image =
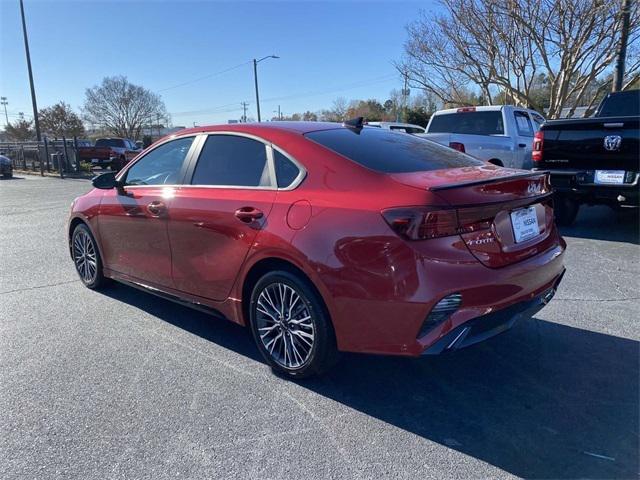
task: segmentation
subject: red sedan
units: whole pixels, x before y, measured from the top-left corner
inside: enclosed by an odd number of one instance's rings
[[[303,122],[226,125],[188,129],[154,144],[118,174],[111,172],[94,178],[95,189],[74,201],[69,222],[69,248],[80,278],[88,288],[99,288],[110,278],[250,327],[260,352],[272,367],[298,378],[320,373],[332,365],[339,351],[415,356],[443,353],[467,346],[506,330],[519,318],[532,316],[550,300],[564,273],[563,254],[566,246],[554,224],[551,192],[546,174],[496,167],[419,137],[365,126],[359,121],[340,124]]]

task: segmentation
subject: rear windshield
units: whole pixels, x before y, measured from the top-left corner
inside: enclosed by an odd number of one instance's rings
[[[98,139],[95,144],[95,147],[124,147],[124,140],[120,139]]]
[[[640,90],[631,90],[614,94],[604,99],[598,117],[619,116],[640,116]]]
[[[311,132],[304,135],[309,139],[340,154],[357,163],[370,169],[384,173],[398,173],[424,171],[480,165],[484,163],[457,151],[422,138],[414,136],[382,129],[366,127],[360,130],[344,128]]]
[[[446,114],[434,115],[428,128],[428,133],[453,133],[464,134],[487,135],[497,135],[504,134],[504,128],[502,116],[502,111],[491,111],[465,112]]]

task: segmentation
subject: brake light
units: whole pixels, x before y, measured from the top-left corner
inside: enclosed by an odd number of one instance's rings
[[[496,215],[505,205],[490,206],[472,207],[457,209],[439,209],[439,207],[419,207],[393,208],[382,211],[383,217],[395,233],[408,240],[424,240],[473,232],[490,229]]]
[[[449,145],[449,147],[460,152],[465,153],[465,147],[463,143],[457,142],[450,142]]]
[[[535,162],[541,162],[543,159],[544,131],[537,131],[534,136],[532,148],[532,160]]]
[[[476,111],[476,107],[461,107],[463,108],[458,108],[457,111],[459,113],[470,112],[474,112]]]

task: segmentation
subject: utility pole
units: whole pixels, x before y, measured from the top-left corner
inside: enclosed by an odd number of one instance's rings
[[[159,113],[157,113],[156,116],[158,132],[158,138],[162,137],[161,136],[160,117],[161,117]]]
[[[621,90],[623,86],[623,82],[625,71],[625,64],[629,29],[631,4],[632,0],[623,0],[621,14],[622,18],[621,35],[616,54],[617,59],[614,72],[614,76],[612,84],[612,91],[616,92]]]
[[[256,97],[257,119],[259,123],[261,121],[261,117],[259,100],[258,85],[257,68],[257,64],[262,61],[266,59],[272,58],[276,59],[281,57],[274,55],[269,55],[257,60],[253,58],[254,75],[255,91]]]
[[[7,106],[8,104],[7,97],[2,96],[1,98],[0,96],[0,103],[4,108],[5,117],[6,121],[6,125],[10,124],[9,123],[8,119]]]
[[[241,103],[243,110],[242,123],[246,123],[247,121],[247,112],[248,102],[241,102]]]
[[[254,75],[255,91],[256,99],[257,117],[257,121],[260,122],[261,120],[260,108],[259,99],[258,85],[257,70],[257,60],[253,58]]]
[[[409,93],[408,86],[408,75],[405,73],[403,74],[404,78],[404,87],[402,91],[403,104],[402,113],[403,120],[406,124],[407,120],[407,106]]]
[[[38,112],[35,91],[32,70],[30,55],[26,25],[23,2],[23,0],[20,0],[20,5],[24,40],[25,48],[28,70],[29,77],[33,111],[34,118],[34,122],[36,133],[37,140],[41,142],[41,136],[38,116]]]

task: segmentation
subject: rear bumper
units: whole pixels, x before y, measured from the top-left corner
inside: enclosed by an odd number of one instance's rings
[[[556,192],[569,195],[582,203],[633,206],[640,206],[640,172],[634,172],[632,182],[616,185],[609,185],[595,184],[593,180],[594,176],[594,170],[543,170],[549,172],[551,185]]]
[[[435,355],[456,350],[470,346],[488,339],[512,328],[517,322],[531,318],[547,304],[554,297],[556,290],[564,275],[564,269],[552,286],[533,298],[519,302],[501,310],[484,315],[468,321],[455,328],[435,343],[423,351],[422,355]]]

